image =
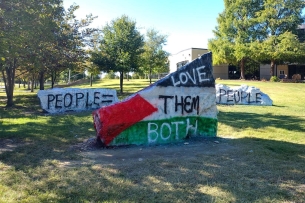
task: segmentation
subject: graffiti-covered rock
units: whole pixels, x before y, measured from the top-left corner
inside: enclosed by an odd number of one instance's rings
[[[190,136],[216,136],[217,130],[217,115],[215,89],[215,81],[212,74],[212,53],[207,53],[182,67],[177,71],[167,76],[148,87],[134,94],[122,101],[108,106],[103,107],[93,112],[94,125],[97,133],[98,139],[106,146],[134,144],[153,144],[175,142],[186,138]]]
[[[273,102],[268,95],[260,91],[260,89],[255,87],[251,87],[246,85],[242,85],[237,87],[229,87],[225,85],[221,84],[217,84],[216,87],[216,103],[219,104],[225,104],[232,105],[236,104],[243,105],[253,105],[272,106]]]
[[[97,109],[103,106],[109,105],[118,101],[116,90],[110,89],[93,88],[89,89],[71,88],[54,88],[47,90],[39,90],[37,94],[40,100],[41,106],[44,111],[51,113],[57,113],[69,111],[77,111]]]

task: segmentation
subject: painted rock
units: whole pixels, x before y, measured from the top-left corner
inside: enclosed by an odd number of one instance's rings
[[[273,101],[272,101],[268,95],[260,91],[260,89],[255,87],[251,87],[246,85],[242,85],[237,87],[229,87],[225,85],[221,84],[217,84],[216,87],[216,103],[219,104],[226,104],[231,105],[235,104],[242,105],[253,105],[268,106],[272,106]]]
[[[41,106],[43,110],[49,113],[57,113],[69,111],[79,111],[97,109],[101,108],[102,106],[106,106],[110,104],[118,102],[116,90],[111,89],[93,88],[88,89],[72,88],[54,88],[47,90],[39,90],[37,94],[40,100]]]
[[[133,144],[139,145],[146,144],[157,144],[174,142],[185,139],[191,136],[205,136],[214,137],[217,133],[217,114],[215,90],[215,81],[213,77],[212,62],[212,53],[207,53],[182,67],[175,72],[170,74],[146,88],[145,88],[122,101],[108,106],[103,107],[93,112],[94,126],[96,130],[98,139],[103,145],[108,146],[126,145]]]

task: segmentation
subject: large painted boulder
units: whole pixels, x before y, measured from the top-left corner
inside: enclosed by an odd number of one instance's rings
[[[49,113],[57,113],[69,111],[79,111],[97,109],[110,104],[118,102],[116,90],[111,89],[93,88],[88,89],[72,88],[55,88],[47,90],[39,90],[37,94],[40,100],[41,106],[43,110]]]
[[[233,104],[242,105],[253,105],[268,106],[272,106],[273,101],[272,101],[268,95],[260,91],[260,89],[255,87],[251,87],[247,85],[243,85],[236,87],[229,87],[225,85],[221,84],[217,84],[216,87],[216,103],[218,104],[222,104],[235,105]]]
[[[214,137],[217,133],[217,114],[215,90],[215,81],[212,74],[212,53],[208,53],[183,66],[175,72],[167,76],[148,87],[132,95],[121,102],[101,108],[93,112],[94,125],[97,133],[98,141],[105,146],[111,146],[135,144],[137,145],[146,144],[156,144],[173,142],[185,139],[191,136],[205,136]]]

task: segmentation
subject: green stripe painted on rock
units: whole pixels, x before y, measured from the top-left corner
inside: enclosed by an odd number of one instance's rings
[[[196,117],[175,117],[175,118],[159,120],[143,121],[137,123],[132,126],[124,131],[109,144],[113,146],[121,145],[125,145],[134,144],[138,145],[147,144],[158,144],[175,142],[180,141],[189,137],[215,137],[217,133],[217,119],[212,118],[202,117],[194,116]]]

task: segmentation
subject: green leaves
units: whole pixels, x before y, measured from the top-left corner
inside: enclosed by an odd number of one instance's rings
[[[62,0],[10,0],[10,1],[0,1],[0,55],[3,59],[0,68],[2,71],[3,80],[7,82],[5,84],[7,91],[8,105],[11,106],[12,104],[15,74],[16,70],[20,78],[26,78],[32,81],[32,85],[38,77],[41,82],[40,88],[43,89],[44,79],[45,76],[51,76],[54,83],[56,74],[68,68],[76,67],[84,61],[87,57],[84,49],[87,45],[92,33],[97,29],[86,28],[92,21],[95,17],[89,15],[83,20],[76,20],[74,13],[79,7],[73,4],[67,12],[63,7]]]
[[[109,71],[120,72],[120,78],[121,94],[123,91],[123,74],[128,72],[135,71],[139,68],[140,59],[140,55],[143,51],[142,47],[144,43],[143,37],[137,29],[136,26],[136,21],[131,20],[128,16],[124,15],[112,21],[108,24],[102,29],[102,38],[99,50],[93,53],[93,62],[99,66],[101,70],[109,72]]]
[[[264,61],[268,60],[272,62],[271,69],[273,68],[276,61],[295,62],[301,61],[305,54],[304,46],[295,34],[298,26],[303,22],[302,15],[302,11],[305,7],[305,2],[301,0],[225,0],[225,10],[219,16],[217,20],[219,25],[213,30],[216,38],[209,40],[208,47],[213,53],[213,60],[215,64],[226,63],[231,63],[237,65],[237,63],[249,59],[260,61]],[[244,67],[241,67],[241,78],[244,78]]]
[[[168,59],[169,53],[163,50],[163,46],[166,44],[167,40],[167,35],[163,35],[158,32],[157,30],[153,29],[148,29],[146,35],[146,40],[144,46],[144,52],[141,57],[142,59],[142,72],[149,74],[150,78],[150,83],[151,81],[151,74],[154,73],[163,73],[168,72]]]

